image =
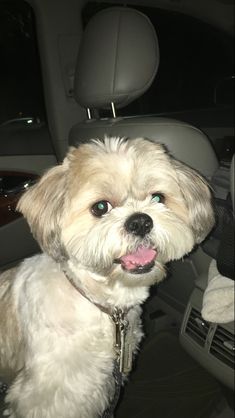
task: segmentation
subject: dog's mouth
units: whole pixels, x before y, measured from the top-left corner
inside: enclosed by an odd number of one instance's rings
[[[155,264],[155,259],[157,255],[157,251],[154,249],[142,246],[140,246],[136,251],[120,257],[120,258],[115,260],[115,263],[120,263],[123,270],[130,272],[128,273],[137,274],[141,274],[146,273],[151,271]]]

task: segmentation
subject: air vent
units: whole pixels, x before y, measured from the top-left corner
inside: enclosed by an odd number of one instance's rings
[[[234,335],[225,329],[220,326],[218,326],[214,335],[210,349],[210,353],[218,359],[227,365],[232,368],[234,368],[235,347],[234,336]]]
[[[188,319],[185,331],[185,333],[189,336],[198,344],[203,347],[205,344],[209,328],[209,324],[202,318],[200,312],[199,312],[194,308],[192,308],[189,316]]]

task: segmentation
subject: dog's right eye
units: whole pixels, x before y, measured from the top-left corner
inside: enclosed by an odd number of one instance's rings
[[[93,215],[97,217],[101,217],[105,214],[107,213],[112,209],[112,205],[107,201],[100,201],[96,203],[91,207],[91,211]]]

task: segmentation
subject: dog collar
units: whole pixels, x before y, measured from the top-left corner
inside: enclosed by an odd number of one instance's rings
[[[115,327],[115,339],[114,348],[116,352],[116,359],[118,363],[119,367],[119,371],[122,373],[127,373],[131,370],[132,362],[132,354],[130,351],[130,341],[126,342],[126,337],[129,326],[129,322],[127,318],[127,314],[134,306],[124,309],[116,307],[106,307],[96,302],[92,301],[80,287],[76,285],[72,278],[64,271],[65,276],[73,287],[86,299],[93,304],[99,309],[110,317]]]
[[[108,306],[106,307],[90,299],[86,294],[83,289],[82,289],[78,286],[76,284],[72,278],[66,273],[68,272],[63,271],[67,279],[74,288],[86,299],[91,303],[98,307],[101,311],[105,313],[111,317],[115,316],[117,313],[121,313],[124,315],[125,315],[133,308],[131,307],[124,309],[120,309],[122,308]]]

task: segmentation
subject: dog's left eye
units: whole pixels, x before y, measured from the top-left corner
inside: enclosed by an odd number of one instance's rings
[[[152,194],[151,202],[152,201],[158,203],[164,203],[165,201],[165,196],[161,193],[156,193]]]
[[[97,217],[101,217],[105,214],[109,212],[112,208],[112,205],[107,201],[100,201],[96,203],[91,207],[91,212]]]

